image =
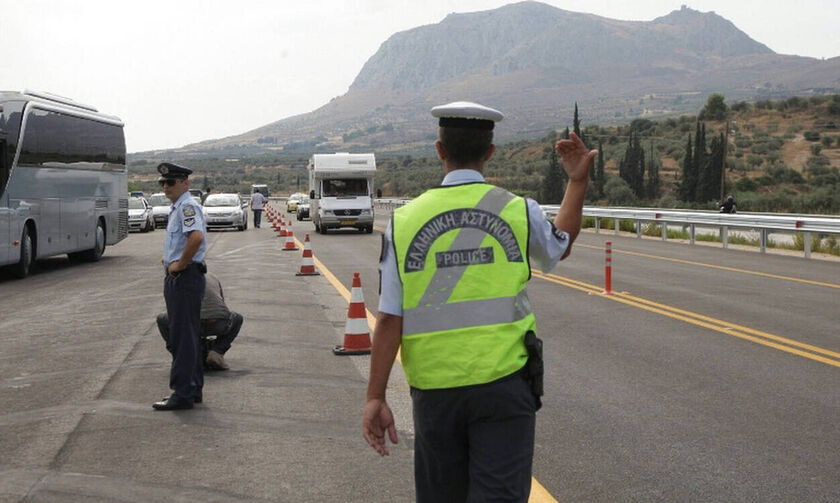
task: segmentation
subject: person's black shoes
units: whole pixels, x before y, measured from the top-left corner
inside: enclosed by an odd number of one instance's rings
[[[162,410],[166,411],[173,410],[178,410],[193,409],[193,402],[184,399],[173,393],[168,397],[160,401],[153,404],[153,408],[156,410]],[[201,403],[201,399],[197,399],[196,402]]]

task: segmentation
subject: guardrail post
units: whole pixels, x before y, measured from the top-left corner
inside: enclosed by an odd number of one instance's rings
[[[695,244],[696,234],[696,228],[695,224],[690,224],[689,227],[690,240],[690,244],[693,245]]]
[[[811,232],[804,232],[803,238],[804,258],[811,258]]]
[[[620,222],[619,218],[615,218],[614,221],[614,234],[617,235],[619,234],[620,226]]]
[[[668,240],[667,239],[667,223],[665,222],[661,222],[661,239],[664,241]]]
[[[598,234],[600,233],[600,217],[596,216],[595,219],[595,233]]]
[[[642,234],[642,221],[638,219],[636,221],[636,230],[637,238],[641,240]]]
[[[611,286],[611,262],[612,258],[611,241],[607,241],[605,244],[605,289],[602,293],[606,295],[612,295]]]
[[[760,252],[762,253],[766,253],[767,241],[767,229],[760,229]]]
[[[728,245],[728,227],[726,226],[722,226],[721,229],[721,235],[722,247],[727,249]]]

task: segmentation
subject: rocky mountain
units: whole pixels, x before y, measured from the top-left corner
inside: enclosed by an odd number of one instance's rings
[[[190,145],[175,152],[182,155],[199,155],[208,151],[265,150],[300,151],[370,149],[402,149],[427,142],[436,131],[427,111],[436,104],[463,99],[478,101],[502,110],[507,117],[497,131],[499,140],[538,135],[570,124],[573,102],[579,102],[585,122],[617,122],[641,116],[654,117],[682,112],[695,113],[711,92],[723,92],[729,101],[836,91],[840,88],[840,58],[825,60],[777,54],[713,12],[704,13],[685,7],[648,22],[623,21],[563,10],[530,0],[479,13],[451,14],[438,24],[419,27],[392,35],[365,64],[346,94],[309,113],[284,119],[237,136]]]

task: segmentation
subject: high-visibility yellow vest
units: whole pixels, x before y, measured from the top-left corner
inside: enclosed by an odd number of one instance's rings
[[[537,331],[525,287],[531,273],[527,253],[529,231],[526,200],[485,182],[433,188],[394,212],[392,228],[398,268],[403,287],[403,321],[401,359],[408,383],[418,389],[440,389],[488,383],[517,371],[526,363],[528,355],[523,340],[527,330]]]

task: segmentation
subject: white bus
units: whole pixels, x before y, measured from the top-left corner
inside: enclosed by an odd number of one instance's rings
[[[118,118],[100,113],[95,109],[55,95],[25,91],[21,93],[0,91],[0,266],[11,265],[13,274],[21,278],[27,276],[35,259],[67,253],[71,259],[99,260],[107,245],[115,244],[128,235],[128,204],[125,142],[122,122]]]

